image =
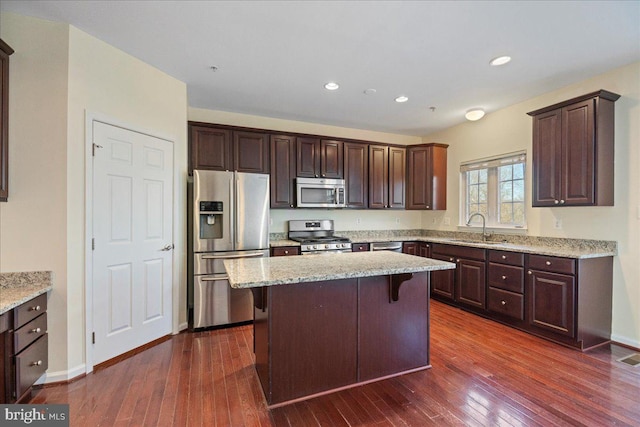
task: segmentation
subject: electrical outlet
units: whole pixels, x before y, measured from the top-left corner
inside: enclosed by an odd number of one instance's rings
[[[356,218],[356,223],[358,226],[361,222],[361,218]]]
[[[400,218],[395,218],[395,223],[398,224],[400,223]]]
[[[450,218],[448,217],[444,217],[444,225],[450,225]]]
[[[562,229],[562,220],[556,218],[554,224],[554,228],[557,229]]]

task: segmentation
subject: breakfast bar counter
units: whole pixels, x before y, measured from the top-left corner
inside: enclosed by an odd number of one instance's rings
[[[255,365],[268,405],[275,407],[353,386],[429,368],[429,272],[434,270],[453,269],[456,264],[392,252],[373,252],[234,260],[224,261],[231,286],[235,288],[251,288],[254,298],[254,341]]]

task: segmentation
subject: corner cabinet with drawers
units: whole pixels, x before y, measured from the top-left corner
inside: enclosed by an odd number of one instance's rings
[[[14,403],[28,400],[32,385],[46,372],[48,364],[47,306],[47,294],[42,294],[0,316],[0,338],[2,342],[0,353],[1,370],[0,375],[0,403]]]
[[[527,332],[583,351],[611,340],[613,258],[611,256],[579,259],[441,244],[433,243],[431,250],[431,258],[457,263],[457,269],[433,272],[431,282],[431,296],[435,299],[511,326]]]

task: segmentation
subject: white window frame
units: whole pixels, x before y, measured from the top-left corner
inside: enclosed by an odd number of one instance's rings
[[[478,217],[474,217],[470,227],[466,225],[468,217],[471,213],[467,211],[467,172],[476,169],[488,169],[487,184],[487,205],[486,228],[509,230],[526,230],[527,226],[526,209],[528,204],[527,191],[526,151],[520,151],[487,158],[473,160],[461,163],[460,168],[460,186],[459,217],[459,227],[467,229],[471,227],[474,228],[482,227],[482,220]],[[499,223],[499,194],[500,190],[499,185],[498,167],[518,163],[524,163],[524,219],[523,224],[505,224]]]

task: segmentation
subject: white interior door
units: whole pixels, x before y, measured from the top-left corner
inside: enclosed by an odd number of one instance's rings
[[[93,365],[97,364],[171,333],[172,323],[172,247],[173,144],[168,141],[98,122],[93,122],[93,140],[95,153],[93,159],[93,231],[94,245],[92,265],[93,277],[93,320],[94,334]]]

